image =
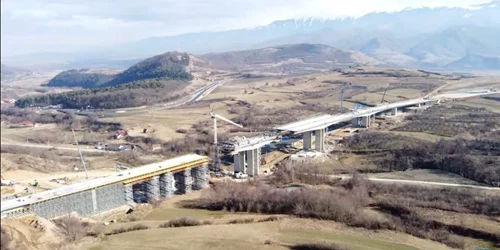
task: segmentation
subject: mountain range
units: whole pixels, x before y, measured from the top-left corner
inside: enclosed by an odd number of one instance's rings
[[[68,68],[68,64],[80,63],[80,67],[94,67],[100,61],[130,66],[135,60],[170,51],[182,51],[198,55],[202,54],[241,50],[248,50],[292,44],[322,44],[345,50],[357,50],[388,66],[431,68],[440,68],[460,65],[452,63],[470,55],[494,57],[500,56],[500,0],[495,0],[488,3],[464,8],[452,7],[406,9],[394,12],[373,12],[358,18],[328,19],[292,19],[276,21],[268,25],[254,28],[233,30],[221,32],[205,32],[163,37],[154,37],[138,41],[81,53],[57,54],[57,58],[65,63],[58,66]],[[1,59],[14,65],[29,61],[33,64],[42,62],[47,58],[39,54],[35,57],[22,56]],[[126,60],[113,60],[118,58],[129,58]]]

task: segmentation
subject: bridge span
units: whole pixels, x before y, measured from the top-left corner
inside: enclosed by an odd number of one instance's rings
[[[234,157],[234,166],[235,172],[241,172],[246,173],[250,176],[255,176],[260,174],[260,156],[261,152],[260,148],[266,145],[279,140],[279,135],[288,134],[302,135],[304,151],[314,150],[320,152],[324,151],[325,137],[327,128],[333,125],[349,122],[355,127],[370,127],[372,119],[377,115],[390,115],[394,116],[406,109],[424,109],[433,105],[440,103],[441,100],[454,99],[461,99],[498,93],[498,90],[483,90],[481,91],[469,91],[454,93],[447,93],[436,95],[430,94],[420,98],[385,104],[378,105],[374,107],[359,109],[348,113],[331,115],[323,115],[302,120],[279,126],[274,128],[274,136],[262,136],[250,138],[235,145],[231,153]],[[315,142],[313,146],[313,142],[313,134],[315,137]]]
[[[49,190],[30,195],[8,200],[1,201],[1,218],[14,218],[31,214],[50,219],[76,212],[82,216],[91,216],[127,205],[133,207],[139,199],[136,194],[135,189],[142,188],[139,192],[143,194],[141,201],[147,202],[163,198],[168,198],[176,194],[183,194],[207,187],[210,176],[207,157],[194,154],[190,154],[143,166],[119,172],[115,174]]]

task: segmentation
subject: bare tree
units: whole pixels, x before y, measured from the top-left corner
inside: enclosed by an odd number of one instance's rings
[[[70,242],[74,242],[80,239],[85,235],[86,231],[86,225],[79,219],[69,214],[57,220],[56,219],[56,223],[59,227],[59,232],[64,236],[66,240]]]

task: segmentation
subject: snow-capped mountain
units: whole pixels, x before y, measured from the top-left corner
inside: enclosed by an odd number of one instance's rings
[[[145,57],[175,50],[198,54],[214,52],[255,49],[286,44],[308,43],[313,44],[323,44],[343,49],[351,49],[358,50],[389,64],[416,65],[422,62],[426,65],[441,66],[464,57],[468,51],[480,55],[497,56],[500,50],[500,0],[496,0],[485,4],[471,6],[467,8],[451,7],[427,8],[410,8],[393,12],[375,12],[356,18],[351,17],[331,19],[310,18],[281,20],[275,21],[268,25],[258,27],[220,32],[205,32],[163,37],[155,37],[106,49],[93,55],[107,58],[120,57]],[[93,53],[85,53],[88,58]]]

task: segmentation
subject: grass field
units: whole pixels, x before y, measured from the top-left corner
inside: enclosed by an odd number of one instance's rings
[[[120,249],[203,249],[287,249],[291,245],[300,243],[323,242],[331,242],[353,249],[368,250],[391,249],[395,250],[440,249],[450,249],[444,245],[392,232],[368,232],[364,230],[353,230],[336,223],[299,219],[286,219],[279,222],[273,222],[246,224],[224,225],[212,225],[183,228],[152,229],[132,232],[110,236],[99,245],[89,248],[90,250]]]

